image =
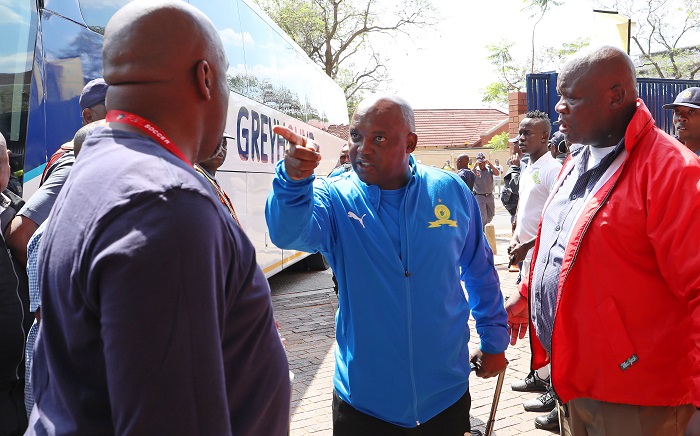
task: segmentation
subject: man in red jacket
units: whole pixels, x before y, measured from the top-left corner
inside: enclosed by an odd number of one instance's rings
[[[569,60],[558,77],[557,89],[561,97],[555,108],[559,114],[560,130],[573,145],[570,159],[564,167],[545,206],[533,259],[528,295],[515,295],[507,304],[512,340],[523,337],[528,325],[532,326],[533,367],[552,361],[551,382],[561,401],[562,434],[632,434],[675,435],[700,433],[695,428],[700,419],[694,406],[700,406],[700,262],[695,234],[700,208],[700,162],[692,152],[654,126],[653,118],[637,94],[634,64],[624,52],[614,47],[604,47]]]

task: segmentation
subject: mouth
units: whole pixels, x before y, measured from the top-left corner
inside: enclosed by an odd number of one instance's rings
[[[566,122],[561,119],[559,119],[557,123],[559,125],[559,129],[558,130],[563,133],[565,133],[569,130],[569,126]]]
[[[367,169],[372,167],[372,163],[369,162],[364,160],[358,159],[355,161],[355,165],[359,168],[363,169]]]

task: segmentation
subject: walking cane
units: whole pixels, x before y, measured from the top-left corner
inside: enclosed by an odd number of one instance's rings
[[[498,374],[497,381],[489,417],[487,421],[484,436],[491,436],[493,432],[493,428],[495,423],[495,418],[498,405],[500,398],[503,383],[506,369],[508,363],[506,360],[506,367]],[[481,436],[481,431],[472,431],[472,435],[473,434]],[[476,371],[476,365],[473,363],[471,363],[471,367],[472,371]]]

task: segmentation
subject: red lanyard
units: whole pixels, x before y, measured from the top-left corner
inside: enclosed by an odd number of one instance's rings
[[[107,114],[105,119],[107,122],[124,123],[138,128],[157,141],[160,145],[187,164],[192,167],[193,165],[180,149],[176,147],[174,143],[152,123],[144,118],[125,111],[110,110]]]

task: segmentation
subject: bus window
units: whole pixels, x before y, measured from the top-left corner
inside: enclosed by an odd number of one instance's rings
[[[309,81],[309,77],[305,75],[303,67],[305,61],[288,42],[279,37],[281,49],[277,52],[280,69],[281,85],[283,92],[283,112],[287,113],[296,118],[305,120],[305,111],[303,105],[306,99],[305,94],[305,83]]]
[[[305,106],[306,118],[309,123],[318,127],[321,128],[325,127],[325,121],[322,116],[323,110],[323,87],[322,83],[326,83],[323,77],[325,73],[321,71],[319,67],[314,64],[310,61],[306,61],[304,64],[306,70],[309,77],[318,76],[321,83],[312,83],[306,82],[306,95]]]
[[[255,81],[250,84],[248,96],[253,99],[276,109],[279,107],[275,86],[279,82],[279,78],[273,40],[275,31],[253,10],[246,3],[240,2],[240,19],[244,37],[243,41],[247,73],[255,77]]]
[[[37,27],[37,12],[35,8],[35,2],[19,1],[13,1],[0,3],[0,14],[3,18],[0,23],[0,131],[6,139],[9,149],[16,153],[24,154],[24,146],[26,139],[26,129],[29,101],[31,75]]]
[[[80,9],[86,24],[92,30],[101,34],[104,34],[104,30],[108,22],[115,13],[122,7],[133,0],[113,0],[109,1],[101,0],[80,0]]]
[[[347,105],[347,101],[345,95],[341,89],[328,77],[324,82],[323,86],[324,90],[323,95],[324,102],[325,120],[330,124],[336,124],[338,125],[347,124],[348,120]]]
[[[239,14],[239,2],[228,0],[194,0],[190,3],[199,9],[211,19],[218,31],[223,44],[229,65],[227,73],[227,79],[230,87],[233,91],[243,95],[248,95],[248,78],[246,68],[246,61],[244,51],[244,34],[241,29]]]

